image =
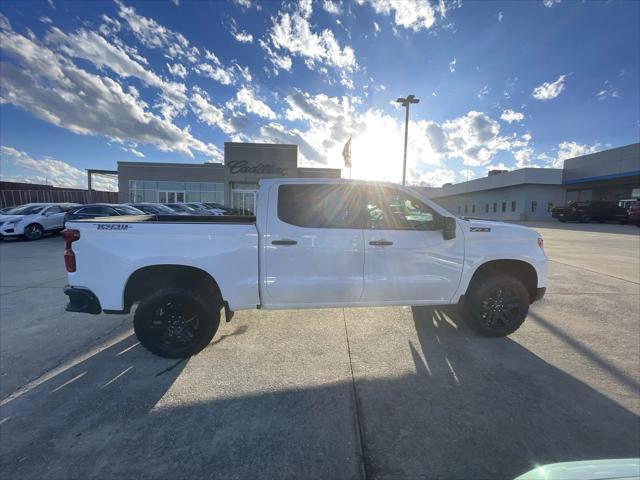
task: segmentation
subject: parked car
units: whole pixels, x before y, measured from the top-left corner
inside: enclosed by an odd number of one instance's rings
[[[177,212],[166,206],[162,204],[158,203],[150,203],[147,202],[143,203],[132,203],[126,204],[138,209],[145,213],[149,214],[160,215],[188,215],[184,212]]]
[[[0,238],[22,236],[29,240],[37,240],[43,237],[46,232],[55,232],[63,229],[65,213],[79,204],[61,203],[32,203],[13,208],[0,215]]]
[[[224,211],[218,208],[213,208],[207,207],[204,203],[198,202],[189,202],[185,204],[195,209],[199,212],[208,212],[209,214],[216,215],[225,215]]]
[[[636,201],[633,205],[632,203],[628,208],[628,219],[629,223],[635,224],[636,226],[640,227],[640,201]]]
[[[17,207],[15,206],[8,206],[6,207],[0,208],[0,214],[4,214],[10,210],[11,210]]]
[[[222,211],[224,215],[253,215],[253,213],[247,210],[238,209],[238,208],[227,207],[218,203],[212,202],[200,202],[205,206],[210,209],[216,209]]]
[[[65,216],[65,224],[72,220],[97,218],[102,217],[120,216],[129,215],[144,215],[144,212],[131,206],[123,204],[108,204],[91,204],[83,205],[68,212]]]
[[[98,219],[100,228],[95,227],[96,221],[72,221],[67,225],[65,258],[69,284],[63,291],[69,297],[68,312],[128,314],[135,303],[134,328],[140,343],[156,355],[174,358],[189,357],[207,346],[218,329],[222,308],[228,321],[237,309],[281,309],[397,305],[463,305],[467,322],[485,336],[505,336],[517,330],[526,318],[530,303],[543,297],[547,282],[547,259],[540,234],[527,227],[505,223],[458,219],[434,202],[405,186],[334,179],[282,179],[261,181],[256,216],[175,217],[171,222],[148,219]]]
[[[584,223],[594,221],[602,223],[609,221],[615,221],[621,223],[628,223],[628,218],[627,211],[614,202],[606,201],[578,201],[569,203],[569,205],[562,207],[556,207],[552,209],[552,217],[557,218],[560,222],[573,221],[577,221]]]
[[[186,213],[190,215],[202,215],[209,216],[214,215],[210,212],[198,209],[188,204],[182,203],[170,203],[168,204],[163,204],[166,206],[177,212],[181,212]]]

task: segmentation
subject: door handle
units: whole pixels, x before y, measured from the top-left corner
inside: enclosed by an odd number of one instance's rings
[[[274,240],[273,242],[272,240],[272,245],[282,245],[287,246],[296,245],[297,243],[297,241],[293,240]]]
[[[375,241],[371,241],[370,240],[369,245],[376,246],[388,246],[393,245],[393,242],[391,241],[382,240],[379,240]]]

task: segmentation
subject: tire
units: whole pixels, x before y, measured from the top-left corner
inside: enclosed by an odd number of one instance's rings
[[[472,329],[484,336],[491,337],[503,337],[515,332],[523,323],[528,313],[529,305],[529,294],[523,283],[513,276],[501,274],[486,276],[479,281],[475,281],[468,298],[465,302],[465,319]]]
[[[141,344],[152,353],[165,358],[187,358],[203,350],[211,341],[219,327],[221,302],[217,301],[212,301],[199,293],[179,287],[170,287],[158,290],[142,300],[136,310],[134,318],[134,331]]]
[[[591,218],[588,216],[582,216],[584,217],[580,217],[579,222],[582,223],[589,223],[591,222]]]
[[[567,221],[567,220],[563,218],[559,218],[558,221],[561,223],[566,223]]]
[[[41,239],[44,235],[44,229],[40,224],[34,223],[26,226],[23,232],[24,237],[29,241],[33,241]]]

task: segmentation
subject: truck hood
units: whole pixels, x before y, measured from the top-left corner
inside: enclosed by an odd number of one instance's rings
[[[540,237],[540,234],[531,228],[524,226],[511,223],[487,220],[469,219],[461,219],[459,223],[466,235],[483,234],[506,236],[514,238],[535,238]]]

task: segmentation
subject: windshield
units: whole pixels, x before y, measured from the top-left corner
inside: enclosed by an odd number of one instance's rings
[[[159,204],[157,205],[153,204],[155,205],[146,205],[144,206],[147,210],[148,211],[161,214],[172,214],[176,211],[164,205]]]
[[[9,210],[4,214],[8,215],[30,215],[39,213],[46,207],[41,205],[26,205],[18,207]]]
[[[112,205],[112,208],[122,215],[139,215],[145,213],[138,209],[130,206],[124,205]]]
[[[183,204],[168,204],[168,208],[169,208],[175,211],[184,212],[191,212],[195,211],[195,210]]]

